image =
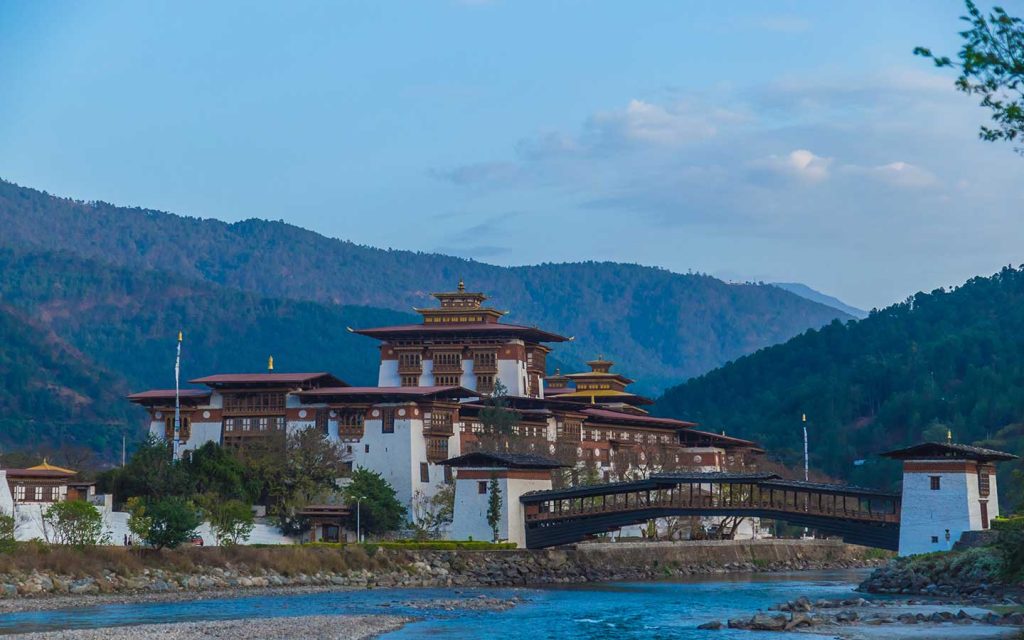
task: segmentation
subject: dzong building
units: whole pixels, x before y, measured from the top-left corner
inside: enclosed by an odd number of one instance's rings
[[[571,338],[530,326],[501,322],[505,312],[486,306],[486,295],[466,291],[461,281],[456,291],[432,294],[440,305],[419,310],[421,323],[348,330],[379,342],[380,362],[377,387],[352,386],[330,372],[285,373],[272,370],[250,373],[219,373],[191,379],[193,386],[178,393],[181,417],[174,454],[180,457],[208,442],[236,448],[272,434],[314,428],[340,444],[354,467],[365,467],[383,475],[415,517],[417,501],[434,495],[442,484],[452,481],[450,468],[439,463],[482,448],[498,447],[505,450],[553,457],[566,466],[561,481],[634,479],[658,472],[679,470],[708,471],[751,470],[761,449],[753,442],[698,429],[695,423],[653,416],[644,409],[651,401],[628,390],[632,380],[614,370],[614,362],[601,356],[588,363],[589,372],[546,375],[546,358],[552,347]],[[174,390],[157,389],[135,393],[128,398],[148,410],[150,435],[174,442]],[[506,394],[503,402],[516,418],[510,433],[492,434],[481,418],[499,381]]]

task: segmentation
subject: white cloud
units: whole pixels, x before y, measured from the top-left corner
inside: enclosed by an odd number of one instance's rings
[[[755,166],[800,180],[811,183],[821,182],[829,177],[829,169],[833,159],[819,156],[806,149],[796,149],[788,154],[781,156],[773,154],[755,163]]]
[[[904,188],[924,188],[938,185],[939,181],[931,172],[919,166],[903,161],[896,161],[891,163],[870,167],[859,172],[875,178],[892,186]]]
[[[681,104],[665,107],[633,98],[624,109],[595,113],[588,121],[586,127],[588,132],[607,144],[630,143],[665,145],[677,145],[709,138],[717,134],[716,114],[701,110],[692,109],[687,105]]]

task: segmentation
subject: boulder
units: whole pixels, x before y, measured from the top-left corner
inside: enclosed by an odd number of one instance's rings
[[[698,625],[697,629],[704,630],[720,630],[723,626],[722,622],[716,620],[712,621]]]

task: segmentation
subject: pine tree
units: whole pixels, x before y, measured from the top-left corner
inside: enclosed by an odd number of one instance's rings
[[[499,539],[499,526],[501,518],[502,504],[501,490],[496,476],[492,476],[488,488],[489,498],[488,502],[487,519],[488,523],[492,530],[493,540],[496,543]]]

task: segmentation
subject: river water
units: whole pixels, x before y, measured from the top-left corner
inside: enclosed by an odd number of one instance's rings
[[[696,626],[707,621],[749,616],[757,610],[803,595],[813,599],[853,597],[852,588],[866,575],[863,571],[777,574],[735,574],[672,582],[591,584],[560,588],[487,589],[387,589],[256,596],[163,603],[111,604],[76,609],[14,613],[0,616],[0,633],[190,621],[343,614],[388,614],[413,616],[422,619],[383,637],[390,639],[474,639],[498,637],[515,640],[659,639],[708,638],[712,632],[697,630]],[[481,594],[499,598],[522,597],[526,602],[506,611],[451,610],[431,604],[439,599],[472,598]],[[778,638],[777,634],[724,630],[715,633],[713,638]],[[820,636],[800,635],[806,639]]]

